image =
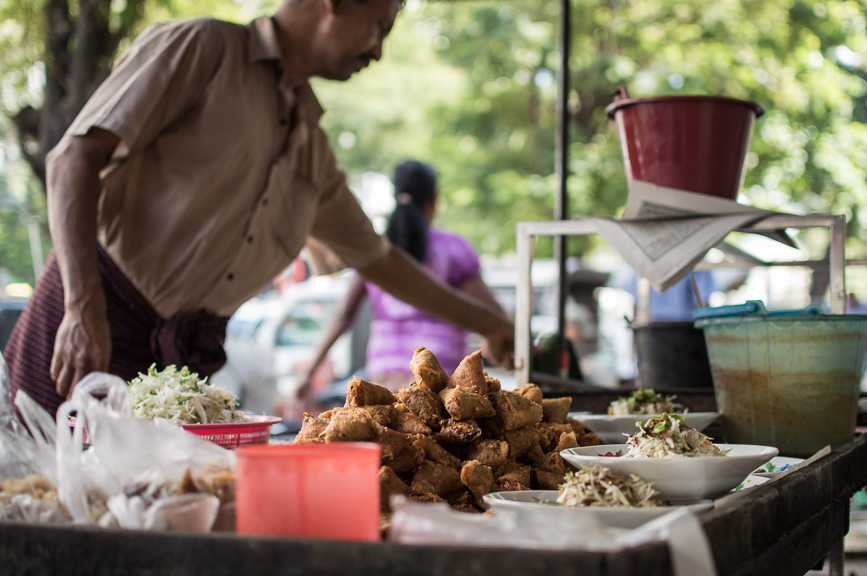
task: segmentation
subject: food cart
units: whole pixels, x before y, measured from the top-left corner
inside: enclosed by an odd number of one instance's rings
[[[359,574],[440,576],[467,576],[497,574],[614,576],[623,574],[668,575],[675,570],[667,542],[659,541],[613,551],[543,551],[465,546],[402,545],[390,542],[372,543],[253,536],[224,532],[205,534],[122,530],[80,526],[0,522],[0,572],[12,574],[127,575],[235,575],[241,573],[327,575]],[[719,575],[774,574],[800,576],[827,558],[832,575],[842,574],[843,539],[849,528],[850,498],[867,484],[867,440],[861,436],[800,469],[756,487],[734,492],[716,500],[713,507],[699,515]],[[579,220],[552,223],[536,223],[519,226],[519,274],[516,351],[519,384],[541,379],[530,373],[529,307],[532,236],[543,234],[561,236],[586,232]],[[814,225],[831,227],[832,310],[839,314],[845,310],[845,288],[842,282],[844,222],[841,217],[780,217],[768,225]],[[575,386],[561,387],[556,381],[549,384],[562,396],[570,395],[576,408],[600,412],[619,393]],[[712,410],[715,402],[708,390],[677,390],[683,402],[692,410]],[[561,169],[562,187],[565,193],[566,171]],[[568,22],[568,1],[562,5]],[[569,43],[562,52],[567,61]],[[569,210],[561,206],[561,217]],[[563,89],[563,115],[566,109]],[[563,151],[568,138],[562,138]],[[565,165],[565,152],[559,159]]]

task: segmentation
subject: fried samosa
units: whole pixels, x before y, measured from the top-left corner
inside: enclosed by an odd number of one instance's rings
[[[443,390],[439,393],[439,397],[442,402],[445,409],[455,420],[466,420],[480,418],[485,418],[494,416],[496,412],[487,397],[459,387],[450,387]]]
[[[434,354],[426,348],[422,347],[416,347],[410,363],[410,370],[414,377],[417,384],[426,388],[435,394],[437,394],[448,385],[449,377]]]
[[[449,379],[449,386],[454,387],[461,388],[482,396],[488,396],[488,386],[484,369],[484,364],[481,350],[477,350],[463,359]]]

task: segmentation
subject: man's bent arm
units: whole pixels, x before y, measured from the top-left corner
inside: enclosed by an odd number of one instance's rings
[[[514,349],[514,327],[503,312],[478,299],[447,286],[430,275],[400,248],[392,247],[386,256],[358,270],[361,275],[399,299],[427,313],[480,334],[486,339],[486,352],[489,358],[500,366],[511,367]]]
[[[47,158],[47,192],[49,225],[64,289],[64,316],[56,337],[51,372],[60,397],[66,397],[74,385],[89,372],[107,370],[111,353],[110,332],[106,315],[106,304],[98,268],[97,249],[97,208],[100,191],[100,172],[107,164],[120,139],[114,133],[94,128],[86,136],[65,136]]]

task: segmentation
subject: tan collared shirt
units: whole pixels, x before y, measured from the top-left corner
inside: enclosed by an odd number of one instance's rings
[[[102,177],[103,188],[99,206],[99,240],[127,276],[164,318],[201,309],[227,316],[254,295],[290,263],[306,244],[318,272],[364,266],[385,255],[389,242],[377,234],[346,183],[318,121],[323,111],[308,84],[292,91],[279,84],[282,65],[273,21],[263,16],[246,26],[209,19],[196,19],[152,26],[136,39],[66,133],[79,136],[96,126],[117,134],[122,139]]]

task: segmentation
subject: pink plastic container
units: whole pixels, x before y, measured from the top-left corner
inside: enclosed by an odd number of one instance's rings
[[[343,540],[376,541],[380,540],[380,487],[378,478],[381,445],[374,443],[346,443],[248,446],[236,449],[236,505],[237,533]]]
[[[609,118],[617,124],[628,182],[639,180],[662,186],[735,200],[743,183],[745,160],[756,118],[763,114],[762,107],[752,102],[717,96],[667,96],[631,99],[622,87],[606,110]]]

